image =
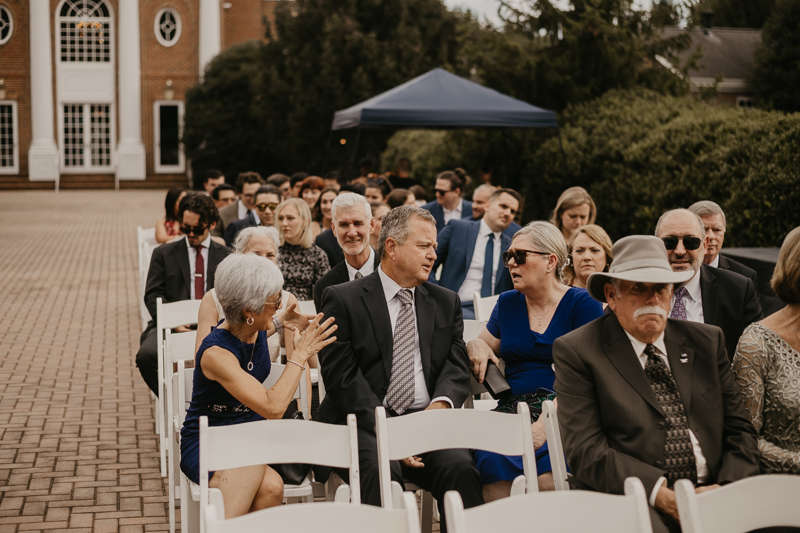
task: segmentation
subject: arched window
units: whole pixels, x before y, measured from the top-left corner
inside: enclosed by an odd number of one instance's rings
[[[162,8],[156,15],[154,23],[154,29],[156,38],[161,45],[166,47],[170,47],[177,43],[181,35],[182,26],[180,17],[174,9],[170,8]]]
[[[0,5],[0,45],[5,44],[10,38],[13,32],[13,19],[10,10],[4,6]]]
[[[84,62],[107,63],[111,61],[111,19],[109,9],[103,0],[66,0],[62,6],[59,13],[60,45],[60,62]]]

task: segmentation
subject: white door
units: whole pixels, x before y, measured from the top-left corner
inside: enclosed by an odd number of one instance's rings
[[[112,121],[110,104],[63,104],[63,146],[62,151],[64,170],[79,171],[85,171],[112,170]]]

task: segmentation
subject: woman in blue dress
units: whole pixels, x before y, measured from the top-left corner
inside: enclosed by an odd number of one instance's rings
[[[196,354],[192,398],[181,434],[181,469],[194,483],[199,483],[199,417],[208,416],[210,426],[221,426],[282,417],[298,386],[306,361],[336,339],[330,334],[336,329],[331,318],[320,324],[322,314],[317,315],[307,326],[302,334],[294,330],[294,349],[279,380],[268,391],[262,384],[269,374],[271,365],[266,331],[271,323],[280,329],[280,322],[275,323],[274,317],[281,304],[282,275],[278,267],[266,258],[251,254],[231,254],[218,266],[215,278],[216,293],[226,318],[204,338]],[[208,486],[223,491],[226,518],[281,504],[283,497],[283,482],[279,474],[266,465],[212,472]],[[236,453],[236,443],[231,442],[231,453]]]
[[[549,222],[535,220],[516,233],[510,246],[503,258],[512,278],[514,289],[501,294],[486,327],[476,340],[469,342],[468,351],[473,373],[478,381],[482,383],[488,360],[499,363],[498,356],[505,362],[505,375],[514,395],[533,393],[542,388],[552,390],[555,377],[552,365],[552,345],[557,338],[601,316],[604,312],[601,304],[590,297],[585,289],[569,287],[562,283],[560,274],[567,258],[567,248],[560,231]],[[524,472],[520,456],[512,457],[477,450],[474,457],[484,485],[484,499],[489,502],[509,495],[512,481]],[[532,426],[539,490],[553,490],[554,486],[542,417]]]

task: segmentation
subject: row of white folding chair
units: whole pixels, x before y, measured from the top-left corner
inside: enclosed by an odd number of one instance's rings
[[[140,315],[142,322],[142,329],[144,330],[151,317],[144,303],[144,294],[146,286],[147,275],[149,270],[149,264],[153,249],[158,246],[155,236],[155,228],[149,228],[143,229],[140,225],[137,228],[137,249],[140,299],[139,297]]]
[[[500,295],[496,295],[482,298],[477,291],[473,296],[473,302],[475,317],[476,321],[488,322],[491,316],[493,310]]]

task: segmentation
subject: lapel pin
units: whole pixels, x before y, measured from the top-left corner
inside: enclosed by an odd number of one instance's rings
[[[680,363],[688,363],[688,356],[686,353],[682,353],[680,356]]]

